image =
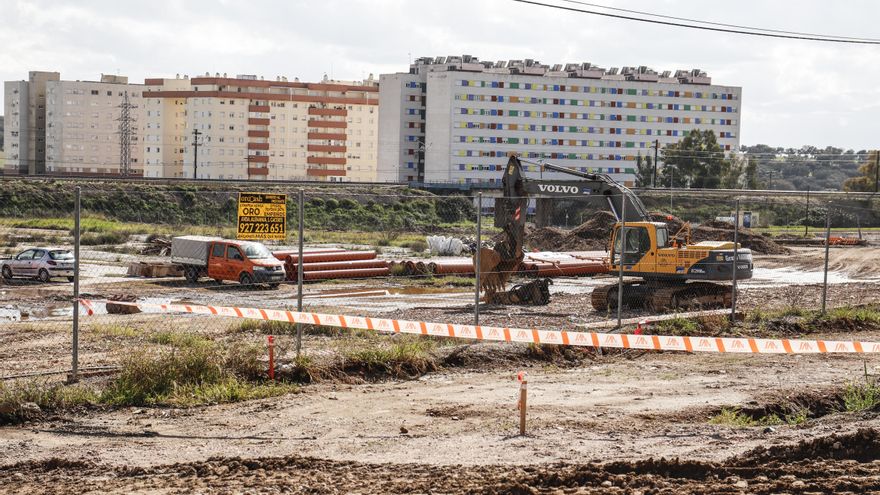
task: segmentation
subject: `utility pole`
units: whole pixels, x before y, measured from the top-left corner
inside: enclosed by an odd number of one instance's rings
[[[122,176],[126,176],[131,175],[131,145],[134,133],[133,123],[135,120],[131,114],[131,110],[138,107],[130,103],[128,91],[124,91],[123,101],[118,107],[120,110],[119,124],[120,156],[119,171]]]
[[[656,186],[657,164],[659,145],[659,139],[655,139],[654,154],[653,172],[652,177],[652,188],[655,188]]]
[[[198,155],[199,137],[202,133],[198,129],[194,129],[193,132],[194,142],[193,140],[194,154],[194,179],[198,179],[197,171],[198,161]]]
[[[875,150],[875,192],[876,193],[880,192],[880,149]]]
[[[808,184],[806,199],[806,203],[805,224],[805,232],[804,236],[806,237],[808,235],[809,221],[809,207],[810,191],[810,187]]]

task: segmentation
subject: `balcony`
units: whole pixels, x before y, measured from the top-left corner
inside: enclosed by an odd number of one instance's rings
[[[270,123],[270,119],[266,118],[248,118],[248,124],[251,125],[257,125],[268,126]]]
[[[342,133],[335,133],[313,132],[309,132],[307,135],[307,139],[324,140],[331,140],[346,141],[346,134]]]
[[[248,137],[264,138],[268,138],[269,136],[269,131],[259,130],[248,130]]]
[[[250,176],[259,175],[266,176],[270,173],[268,168],[264,168],[248,167],[248,175]]]
[[[269,148],[269,143],[265,143],[249,142],[247,145],[247,149],[252,150],[268,150]]]
[[[333,170],[314,168],[308,168],[307,171],[307,175],[316,177],[339,176],[346,176],[346,171],[341,169],[337,170]]]
[[[248,107],[248,111],[251,112],[259,112],[266,113],[270,111],[270,107],[267,105],[249,105]]]
[[[263,155],[249,155],[247,159],[248,163],[268,163],[269,159],[269,156]]]
[[[317,120],[308,120],[308,127],[325,128],[347,128],[347,122],[343,121]]]
[[[308,115],[325,116],[347,116],[347,109],[336,109],[318,108],[310,107],[308,110]]]
[[[324,145],[317,145],[309,144],[307,147],[307,151],[312,152],[318,152],[341,153],[345,153],[348,147],[344,146]]]
[[[312,156],[308,156],[307,159],[307,163],[310,164],[338,165],[346,165],[346,158],[342,157],[334,157]]]

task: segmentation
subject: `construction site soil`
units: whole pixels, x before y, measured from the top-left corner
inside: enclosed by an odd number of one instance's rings
[[[543,251],[583,251],[608,249],[612,231],[617,219],[608,211],[595,211],[580,225],[569,231],[554,227],[533,228],[528,230],[526,236],[526,246],[531,249]],[[740,227],[738,234],[738,241],[742,246],[760,254],[785,254],[790,251],[765,235]],[[733,241],[734,229],[732,224],[719,221],[711,221],[691,228],[691,242],[710,241]],[[666,223],[670,237],[679,232],[685,223],[680,218],[660,212],[651,212],[651,221]]]
[[[171,464],[147,468],[105,466],[87,461],[72,461],[60,459],[20,463],[0,472],[1,490],[14,490],[20,493],[100,493],[124,491],[128,493],[185,493],[200,492],[223,493],[458,493],[481,494],[664,494],[668,493],[739,494],[821,493],[860,494],[880,490],[880,447],[877,430],[868,427],[851,434],[826,436],[788,446],[756,449],[718,463],[659,459],[650,459],[631,462],[556,463],[513,467],[506,465],[462,466],[438,466],[414,464],[379,464],[335,461],[295,455],[271,458],[218,457],[199,462]]]
[[[299,392],[267,399],[189,407],[89,407],[41,412],[23,424],[0,427],[0,493],[602,493],[634,495],[692,493],[880,493],[880,411],[875,407],[847,413],[843,398],[848,387],[880,376],[880,362],[868,355],[756,355],[625,352],[436,339],[433,363],[406,376],[339,369],[344,375],[299,384]],[[70,363],[70,318],[54,314],[70,306],[70,284],[14,281],[0,287],[3,306],[30,311],[31,321],[0,323],[0,376],[66,369]],[[391,278],[306,286],[308,311],[458,323],[473,322],[473,293],[469,287],[413,287]],[[240,321],[206,315],[139,314],[81,317],[80,367],[116,366],[125,356],[158,348],[158,333],[191,333],[226,345],[265,344],[266,333],[240,330]],[[741,283],[737,307],[744,311],[819,307],[824,249],[796,248],[791,255],[758,255],[756,279]],[[291,307],[297,287],[288,284],[277,290],[247,290],[234,286],[96,276],[85,280],[83,292],[96,299],[116,293],[135,294],[139,299],[272,308]],[[590,305],[590,290],[610,278],[557,278],[551,303],[542,307],[482,306],[481,324],[571,330],[602,322],[612,324],[616,315],[595,313]],[[830,264],[839,278],[828,287],[829,307],[879,304],[877,248],[832,248]],[[712,335],[880,340],[879,328],[839,318],[834,325],[805,326],[787,315],[765,323],[700,329]],[[400,336],[308,333],[302,347],[309,358],[330,362],[353,346],[394,343]],[[528,371],[529,389],[527,436],[517,435],[517,372]],[[280,333],[275,342],[280,376],[293,360],[293,335]],[[717,422],[723,411],[738,411],[742,422]],[[796,413],[804,417],[796,421],[764,422]],[[651,317],[649,313],[631,310],[622,317]],[[84,383],[97,385],[110,377],[96,375]],[[44,379],[57,384],[64,375],[50,375]],[[106,265],[89,265],[95,275]]]

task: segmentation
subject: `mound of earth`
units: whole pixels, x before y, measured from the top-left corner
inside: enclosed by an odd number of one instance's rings
[[[597,211],[590,214],[582,224],[569,231],[552,227],[547,227],[531,230],[527,230],[525,244],[529,249],[544,251],[585,251],[602,250],[607,249],[613,227],[616,222],[615,217],[609,212]]]
[[[616,219],[609,211],[595,211],[579,226],[569,231],[553,227],[546,227],[534,229],[527,229],[525,242],[527,249],[543,251],[579,251],[602,250],[607,249]],[[738,241],[742,247],[750,249],[755,253],[766,254],[787,254],[791,251],[776,243],[769,237],[755,232],[750,229],[739,228]],[[733,224],[714,220],[691,228],[692,242],[709,241],[733,241],[734,231]],[[660,212],[650,212],[652,222],[666,222],[669,233],[673,235],[681,229],[685,222],[677,217]]]

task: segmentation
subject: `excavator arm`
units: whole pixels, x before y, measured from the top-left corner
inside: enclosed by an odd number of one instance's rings
[[[485,302],[510,303],[528,303],[528,301],[516,301],[523,298],[505,291],[507,282],[518,269],[524,257],[523,247],[524,243],[526,212],[530,198],[576,198],[581,201],[592,201],[602,206],[607,206],[619,221],[644,221],[650,218],[641,200],[630,190],[607,175],[583,173],[569,168],[542,162],[529,162],[516,156],[511,156],[506,167],[502,181],[503,196],[498,205],[501,211],[496,217],[496,226],[503,230],[495,239],[494,249],[481,248],[479,272]],[[572,181],[535,179],[524,177],[522,162],[537,164],[547,170],[575,176],[581,179]],[[548,282],[544,281],[536,291],[545,292]]]

